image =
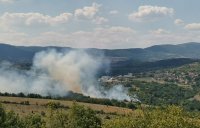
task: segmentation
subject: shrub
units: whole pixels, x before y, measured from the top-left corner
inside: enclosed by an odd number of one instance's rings
[[[200,126],[199,121],[200,120],[189,117],[186,113],[185,114],[182,108],[174,106],[170,106],[164,109],[160,109],[148,110],[144,111],[142,115],[137,116],[133,116],[116,118],[111,120],[107,120],[103,126],[103,128],[145,128],[199,128]]]
[[[0,127],[3,127],[6,119],[6,115],[5,110],[4,110],[2,105],[0,103]]]
[[[71,127],[80,128],[100,128],[101,126],[101,120],[92,109],[88,108],[86,108],[83,106],[78,105],[75,103],[74,103],[70,111],[69,115],[71,120],[70,121]]]
[[[22,105],[30,105],[29,101],[23,101],[19,103]]]
[[[42,120],[41,116],[36,114],[31,114],[33,115],[29,115],[24,119],[23,126],[26,128],[41,128],[45,126],[45,122]]]

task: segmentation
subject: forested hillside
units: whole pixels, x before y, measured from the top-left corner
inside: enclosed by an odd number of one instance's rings
[[[154,61],[167,59],[178,58],[186,58],[199,59],[200,57],[200,50],[199,52],[200,47],[200,43],[184,43],[186,44],[174,45],[157,45],[146,48],[140,48],[120,49],[98,49],[94,48],[82,49],[78,49],[66,47],[61,47],[47,46],[49,47],[33,46],[28,47],[22,46],[15,46],[4,44],[0,44],[0,60],[5,60],[17,62],[30,62],[33,58],[35,53],[39,52],[43,50],[51,49],[55,49],[59,51],[80,50],[84,50],[89,53],[98,55],[101,54],[108,58],[116,61],[133,60],[141,61],[145,62],[150,61]]]

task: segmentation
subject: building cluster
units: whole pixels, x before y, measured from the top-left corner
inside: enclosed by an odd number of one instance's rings
[[[199,78],[200,74],[197,72],[167,72],[169,71],[162,73],[154,74],[154,79],[159,81],[162,80],[170,82],[174,82],[176,83],[188,85],[188,84],[190,85],[192,84],[196,84],[196,80]]]
[[[106,83],[120,83],[125,81],[129,81],[131,79],[129,78],[134,78],[135,76],[134,77],[132,73],[129,73],[125,75],[111,76],[101,76],[103,77],[99,78],[99,82]]]

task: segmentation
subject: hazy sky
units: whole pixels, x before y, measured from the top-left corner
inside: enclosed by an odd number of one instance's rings
[[[146,47],[157,44],[173,44],[189,42],[200,42],[200,0],[0,0],[0,42],[17,45],[43,45],[65,46],[87,48],[87,47],[108,48],[125,48]]]

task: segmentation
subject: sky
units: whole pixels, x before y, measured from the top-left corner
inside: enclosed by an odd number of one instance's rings
[[[134,48],[145,48],[153,45],[168,44],[177,44],[189,42],[200,42],[200,7],[199,9],[200,0],[0,0],[0,43],[12,44],[12,45],[35,46],[62,46],[80,48],[94,48],[111,49]]]

